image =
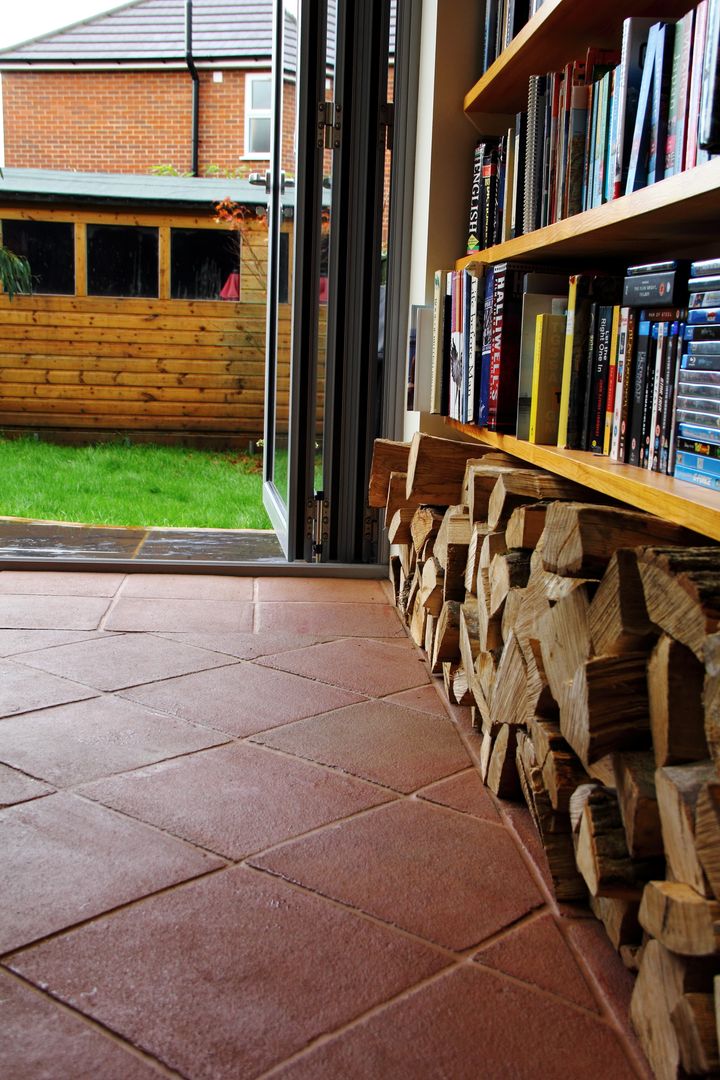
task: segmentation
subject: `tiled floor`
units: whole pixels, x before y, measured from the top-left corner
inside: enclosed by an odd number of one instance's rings
[[[631,980],[593,920],[554,901],[526,810],[494,801],[474,770],[478,746],[466,710],[446,708],[421,656],[404,635],[383,582],[1,571],[0,581],[0,1074],[16,1080],[147,1080],[154,1076],[241,1080],[266,1076],[312,1080],[455,1080],[646,1077],[648,1073],[626,1020]]]

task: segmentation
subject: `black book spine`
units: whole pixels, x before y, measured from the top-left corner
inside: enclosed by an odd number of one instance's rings
[[[594,373],[596,361],[596,346],[599,303],[592,302],[590,309],[589,327],[585,369],[585,390],[583,401],[581,420],[579,427],[581,433],[580,442],[580,448],[588,451],[590,440],[590,430],[593,401],[593,393]]]
[[[595,355],[595,364],[593,372],[593,385],[591,397],[590,435],[588,449],[597,454],[603,453],[604,433],[608,387],[610,343],[613,314],[612,306],[602,305],[598,307]]]
[[[631,393],[635,371],[635,360],[637,312],[631,308],[628,313],[627,332],[625,359],[625,372],[623,382],[623,395],[619,437],[618,460],[625,463],[628,459],[629,431],[631,411]]]
[[[634,374],[629,422],[628,463],[636,466],[640,465],[640,453],[644,412],[645,388],[647,372],[648,349],[650,334],[650,322],[647,316],[647,312],[641,311],[637,323],[637,342],[635,352]]]
[[[658,342],[658,323],[652,323],[650,330],[647,358],[646,377],[643,406],[642,430],[640,450],[640,466],[647,469],[650,450],[651,435],[654,425],[654,418],[653,405],[656,375],[656,370],[655,366]]]
[[[661,432],[660,441],[659,472],[667,473],[668,467],[672,420],[672,408],[679,361],[681,337],[683,328],[681,323],[676,323],[671,324],[670,333],[670,341],[664,373],[664,395],[660,420]]]

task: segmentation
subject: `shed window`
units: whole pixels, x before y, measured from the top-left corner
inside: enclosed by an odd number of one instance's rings
[[[72,223],[16,220],[7,219],[2,222],[3,244],[16,254],[27,258],[32,273],[33,289],[34,293],[73,295],[75,290],[74,267],[74,229]]]
[[[269,75],[246,75],[245,95],[245,157],[270,157],[271,135],[271,79]]]
[[[176,299],[200,300],[239,299],[240,246],[241,240],[239,232],[214,229],[180,229],[172,228],[171,233],[171,298]]]
[[[158,297],[158,229],[154,227],[96,225],[87,225],[87,267],[89,295],[127,297]]]

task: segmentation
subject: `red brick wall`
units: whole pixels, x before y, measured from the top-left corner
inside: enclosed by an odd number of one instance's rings
[[[32,167],[143,174],[158,165],[169,165],[182,173],[191,169],[191,108],[192,86],[189,74],[183,71],[93,72],[43,72],[3,72],[3,99],[5,134],[5,159],[8,167]],[[223,71],[223,82],[214,82],[212,71],[200,71],[200,133],[199,158],[201,175],[212,164],[224,170],[265,170],[266,161],[244,160],[245,71]],[[294,86],[287,85],[285,95],[288,106],[294,107]],[[285,122],[288,154],[292,146],[290,121]]]

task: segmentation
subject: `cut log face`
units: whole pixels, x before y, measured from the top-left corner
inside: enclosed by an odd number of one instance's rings
[[[622,656],[596,657],[588,660],[578,668],[570,690],[560,704],[560,725],[562,733],[585,767],[614,751],[645,749],[650,743],[646,674],[646,657],[644,653],[629,653]]]
[[[425,561],[423,565],[420,592],[421,600],[428,613],[436,617],[440,614],[443,603],[443,587],[444,573],[439,563],[433,556]]]
[[[483,539],[479,564],[480,568],[488,569],[496,555],[506,554],[507,548],[504,531],[489,531]]]
[[[412,609],[411,617],[409,626],[410,634],[414,643],[419,647],[423,647],[425,639],[425,635],[427,612],[421,602],[419,592],[419,590],[416,594]]]
[[[522,795],[515,758],[516,748],[516,735],[515,728],[511,725],[503,724],[494,742],[489,764],[486,785],[500,798],[511,800],[520,799]]]
[[[720,626],[720,550],[716,547],[682,548],[659,547],[646,549],[638,554],[638,565],[642,580],[649,618],[665,632],[691,649],[699,660],[703,662],[705,640],[707,636],[716,632]]]
[[[435,537],[443,520],[443,514],[430,506],[418,506],[415,511],[410,525],[413,546],[418,555],[422,552],[429,540]]]
[[[704,648],[705,668],[705,675],[703,691],[704,721],[704,732],[710,755],[715,764],[716,768],[720,773],[720,634],[713,634],[706,639]]]
[[[540,470],[516,469],[498,477],[489,500],[487,516],[488,524],[493,527],[508,519],[517,507],[542,500],[569,499],[577,499],[587,497],[587,489],[553,474]]]
[[[659,812],[655,787],[655,763],[653,751],[613,754],[614,777],[616,790],[630,856],[635,859],[652,858],[663,858],[664,852]]]
[[[518,550],[502,555],[495,555],[489,570],[490,596],[490,615],[501,614],[506,597],[511,589],[524,589],[528,581],[530,570],[530,561],[529,552]]]
[[[445,661],[442,665],[444,683],[447,696],[450,702],[457,705],[468,706],[472,704],[474,700],[468,686],[468,678],[462,662]]]
[[[370,473],[368,498],[369,506],[375,508],[384,507],[386,503],[390,474],[394,472],[398,473],[407,471],[407,465],[410,448],[410,444],[386,439],[375,439]]]
[[[480,559],[483,542],[488,530],[485,524],[477,522],[472,526],[471,538],[468,549],[464,580],[466,594],[477,594],[477,576],[480,565]]]
[[[467,506],[460,504],[447,507],[435,539],[434,554],[443,568],[447,569],[449,547],[458,546],[464,549],[463,556],[463,565],[466,558],[472,529]]]
[[[601,577],[615,551],[621,548],[638,547],[649,543],[686,545],[696,539],[696,535],[672,523],[645,513],[586,503],[556,502],[548,509],[543,562],[545,569],[566,576]],[[650,620],[659,624],[648,605]]]
[[[497,478],[504,473],[512,471],[516,466],[510,463],[502,464],[489,461],[483,462],[469,461],[464,480],[463,491],[463,498],[468,506],[471,522],[487,522],[489,500]]]
[[[538,635],[544,670],[552,695],[562,710],[564,700],[570,689],[576,673],[580,667],[590,656],[591,648],[587,617],[589,602],[587,590],[583,585],[572,590],[560,599],[541,617],[538,627]]]
[[[542,501],[535,503],[521,506],[514,510],[510,516],[506,530],[506,542],[508,549],[525,549],[534,550],[537,546],[545,526],[545,522],[549,501]]]
[[[397,510],[402,509],[411,509],[414,513],[416,509],[416,503],[408,503],[405,497],[406,481],[406,473],[392,472],[390,475],[386,500],[385,519],[385,528],[389,527],[393,517]]]
[[[414,512],[412,507],[397,509],[388,527],[388,541],[392,544],[405,545],[412,546],[412,538],[410,529],[410,525]]]
[[[501,648],[503,643],[501,624],[502,620],[501,614],[490,615],[490,594],[489,571],[482,566],[478,572],[477,583],[478,634],[481,651],[494,651]]]
[[[695,827],[695,842],[697,857],[707,877],[713,896],[720,901],[720,781],[711,780],[701,788],[696,804]]]
[[[454,601],[450,601],[444,604],[436,624],[433,660],[433,669],[439,662],[448,661],[458,661],[460,656],[459,633],[461,604]]]
[[[616,795],[608,789],[595,786],[587,792],[577,826],[574,830],[576,864],[591,894],[633,900],[639,898],[642,881],[652,873],[652,867],[631,859],[628,850]],[[577,800],[574,794],[571,817],[575,817],[577,813]]]
[[[632,994],[630,1014],[632,1022],[643,1049],[657,1080],[677,1080],[680,1067],[680,1050],[671,1014],[683,994],[684,972],[682,959],[671,954],[657,940],[649,940],[643,950],[638,977]]]
[[[692,651],[664,633],[658,641],[648,661],[648,691],[652,737],[656,765],[660,766],[704,760],[707,756],[703,699],[704,668]]]
[[[590,907],[597,919],[603,923],[607,935],[616,950],[620,950],[625,946],[637,948],[640,944],[642,936],[642,931],[638,918],[639,905],[637,901],[608,897],[590,896]]]
[[[491,706],[491,716],[494,723],[501,724],[522,725],[528,722],[525,666],[520,648],[512,632],[505,642],[498,666]]]
[[[481,651],[476,658],[475,667],[475,672],[484,698],[490,709],[492,706],[492,702],[497,675],[498,658],[494,652],[485,651]]]
[[[458,504],[462,501],[462,487],[466,464],[469,459],[482,459],[489,453],[493,453],[492,448],[482,446],[476,442],[468,443],[434,437],[417,431],[410,445],[406,469],[407,475],[406,498],[418,504],[425,504],[445,507]],[[386,482],[383,496],[387,489]],[[396,467],[395,471],[403,471]]]
[[[590,605],[588,616],[593,650],[598,655],[608,655],[650,648],[660,630],[648,618],[643,588],[634,551],[622,549],[612,555],[604,575]]]
[[[661,822],[663,840],[669,875],[676,881],[690,885],[700,895],[708,897],[712,895],[695,848],[695,825],[696,807],[700,793],[707,782],[715,779],[714,766],[709,762],[703,762],[693,765],[669,766],[656,770],[656,790]]]
[[[643,928],[669,950],[683,955],[700,956],[715,955],[720,947],[720,903],[701,896],[685,883],[670,881],[651,881],[645,887],[638,917]]]
[[[588,782],[588,777],[579,760],[570,748],[560,731],[558,724],[535,717],[530,724],[530,735],[538,764],[541,770],[543,782],[553,809],[565,813],[569,812],[570,799],[577,787]]]
[[[710,993],[688,993],[683,996],[672,1011],[671,1018],[678,1040],[682,1067],[688,1075],[717,1075],[720,1064],[715,1016],[714,994]]]

